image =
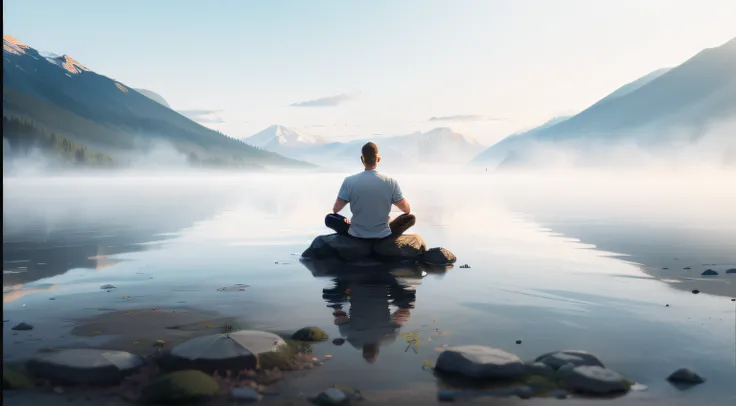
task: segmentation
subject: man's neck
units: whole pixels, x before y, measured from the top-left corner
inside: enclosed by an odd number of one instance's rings
[[[377,168],[378,167],[374,165],[372,166],[365,166],[365,171],[367,171],[376,170]]]

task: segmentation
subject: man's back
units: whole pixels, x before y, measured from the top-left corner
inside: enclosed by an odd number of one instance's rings
[[[383,238],[392,234],[389,225],[389,214],[392,204],[404,199],[398,183],[389,176],[379,173],[375,170],[366,170],[357,174],[345,178],[338,194],[339,198],[348,202],[353,215],[348,233],[354,237],[363,238]]]

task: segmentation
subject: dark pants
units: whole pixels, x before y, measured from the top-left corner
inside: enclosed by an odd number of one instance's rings
[[[389,224],[391,231],[391,236],[398,236],[402,234],[416,223],[416,217],[412,214],[402,214],[391,221]],[[328,214],[325,218],[325,225],[329,228],[340,234],[348,235],[348,232],[350,225],[344,221],[347,219],[343,216],[338,214]]]

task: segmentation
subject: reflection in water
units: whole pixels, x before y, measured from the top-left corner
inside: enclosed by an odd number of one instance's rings
[[[370,262],[360,265],[353,265],[331,260],[315,261],[303,259],[302,263],[317,277],[332,276],[332,286],[323,289],[323,298],[333,311],[334,322],[342,338],[353,347],[361,351],[366,362],[375,363],[380,353],[380,347],[394,343],[402,326],[408,322],[416,301],[416,288],[421,283],[421,279],[429,273],[441,274],[453,266],[441,267],[416,264],[396,266]],[[413,343],[408,339],[409,345],[406,350],[412,347]]]

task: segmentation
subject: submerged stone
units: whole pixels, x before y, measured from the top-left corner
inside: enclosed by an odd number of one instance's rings
[[[292,339],[300,341],[324,341],[328,340],[329,336],[325,331],[317,327],[306,327],[299,330],[293,334]]]
[[[219,391],[219,387],[216,381],[210,376],[200,371],[194,370],[185,370],[166,374],[159,377],[143,389],[143,398],[150,403],[178,404],[182,403],[207,400],[217,395]]]
[[[692,370],[688,368],[680,368],[669,376],[667,380],[674,383],[695,384],[699,384],[705,382],[705,379]]]
[[[29,370],[34,374],[48,379],[77,384],[100,384],[117,383],[126,376],[136,371],[143,366],[143,358],[123,351],[95,349],[67,349],[37,354],[28,364]]]
[[[526,367],[522,361],[515,355],[499,349],[489,347],[473,345],[468,346],[450,347],[440,354],[435,368],[440,371],[451,373],[459,374],[469,378],[478,379],[512,379],[520,377],[526,373]]]
[[[562,384],[569,390],[580,393],[592,395],[599,395],[603,396],[624,393],[628,392],[630,385],[621,375],[614,371],[598,366],[592,366],[586,365],[579,366],[571,370],[565,377]]]

